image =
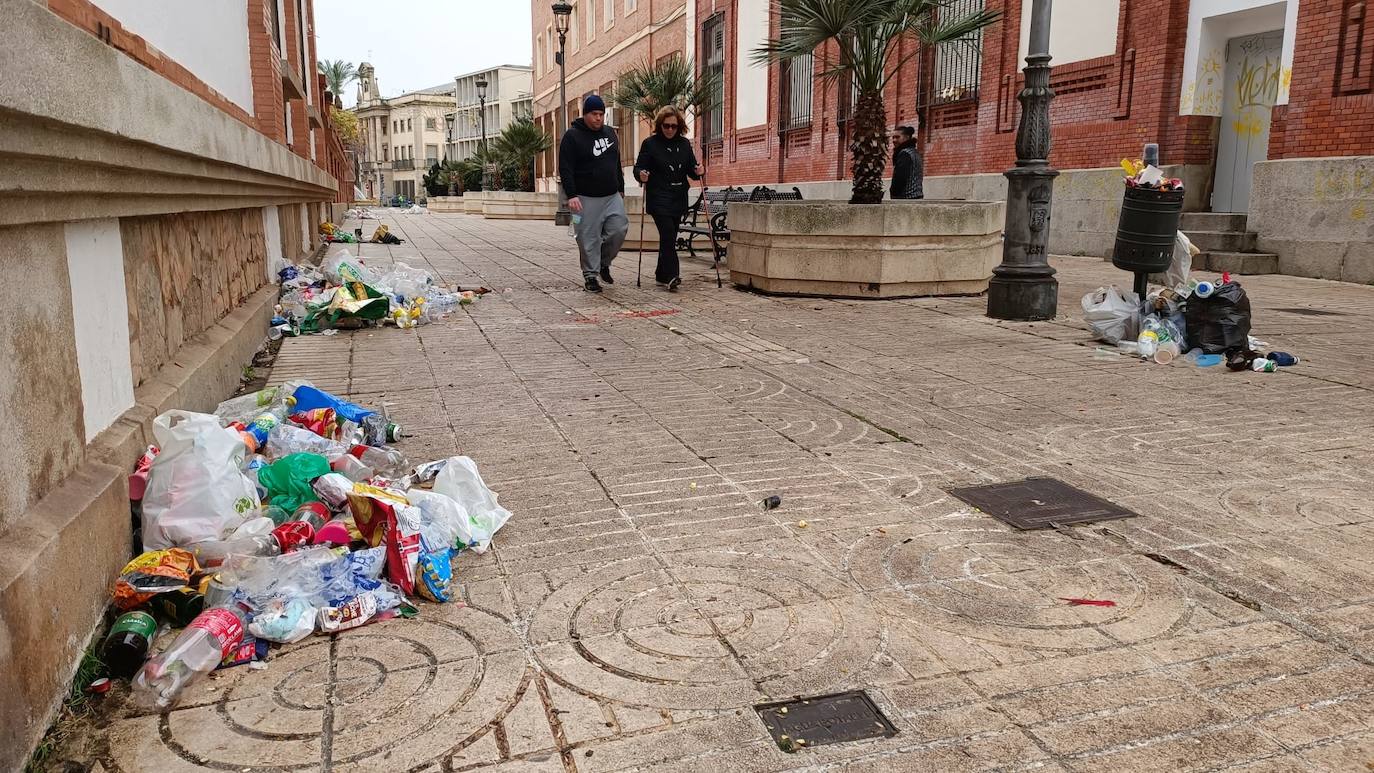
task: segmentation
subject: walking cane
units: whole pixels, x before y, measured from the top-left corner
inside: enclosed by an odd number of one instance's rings
[[[644,192],[641,196],[641,208],[640,227],[639,231],[637,280],[636,283],[637,288],[642,287],[642,270],[643,248],[643,241],[645,210],[647,205],[647,189],[642,182],[641,187]]]

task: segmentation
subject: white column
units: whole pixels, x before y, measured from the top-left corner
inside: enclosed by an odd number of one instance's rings
[[[86,441],[90,441],[134,405],[134,388],[130,350],[128,312],[121,235],[117,218],[69,223],[64,227],[75,341],[82,393],[82,407]]]

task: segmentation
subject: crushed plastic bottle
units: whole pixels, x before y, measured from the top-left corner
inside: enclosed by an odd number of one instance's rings
[[[308,430],[289,423],[284,423],[275,427],[269,436],[265,450],[269,458],[276,460],[295,453],[312,453],[331,458],[346,453],[349,448],[340,442],[322,437]]]
[[[212,671],[242,643],[247,617],[242,607],[232,604],[204,610],[189,624],[166,651],[146,662],[133,680],[134,691],[141,703],[163,710],[169,709],[179,701],[186,687],[205,674]]]
[[[350,454],[366,465],[387,478],[396,479],[406,475],[412,467],[404,454],[397,449],[385,446],[358,445],[351,449]]]

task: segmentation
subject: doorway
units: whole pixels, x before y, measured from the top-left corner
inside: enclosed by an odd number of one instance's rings
[[[1272,110],[1278,97],[1282,66],[1283,30],[1231,38],[1227,43],[1223,92],[1223,106],[1219,133],[1212,212],[1247,212],[1250,198],[1253,164],[1267,159]]]

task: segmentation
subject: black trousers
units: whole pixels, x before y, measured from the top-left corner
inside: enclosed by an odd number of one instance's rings
[[[679,276],[680,267],[676,248],[677,232],[680,216],[660,214],[652,214],[651,216],[658,231],[660,240],[657,265],[655,272],[655,279],[660,282],[666,282]]]

